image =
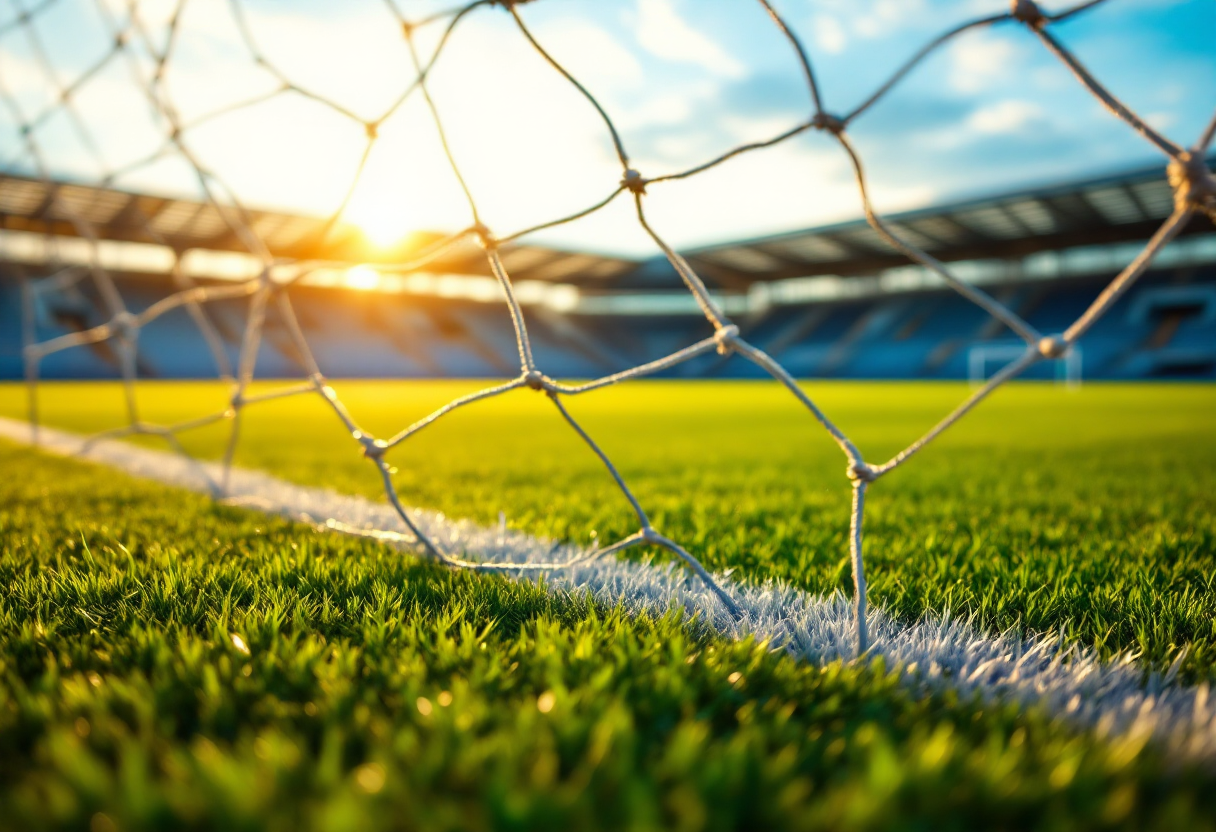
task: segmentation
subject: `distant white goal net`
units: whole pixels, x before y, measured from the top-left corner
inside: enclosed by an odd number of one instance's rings
[[[999,369],[1020,358],[1025,349],[1023,345],[1015,343],[976,344],[967,350],[968,381],[972,387],[981,387],[989,380],[993,368]],[[1076,389],[1081,386],[1083,373],[1083,348],[1078,344],[1072,344],[1060,355],[1048,360],[1054,372],[1055,380],[1070,389]]]
[[[1197,212],[1216,218],[1216,181],[1203,162],[1216,130],[1216,117],[1188,146],[1168,137],[1112,94],[1055,34],[1057,24],[1102,4],[1092,0],[1049,14],[1030,0],[1015,0],[1006,10],[958,25],[927,42],[869,94],[845,110],[827,110],[807,44],[769,0],[738,4],[738,15],[759,15],[789,49],[811,105],[803,120],[762,140],[740,145],[682,170],[659,172],[636,169],[621,122],[591,87],[565,66],[527,23],[533,4],[517,0],[480,0],[432,14],[414,14],[407,3],[385,2],[372,35],[393,39],[404,66],[388,105],[369,116],[359,88],[317,89],[298,80],[263,46],[247,12],[248,0],[232,0],[227,24],[191,29],[193,3],[131,0],[8,0],[10,13],[0,19],[0,58],[23,73],[0,72],[0,98],[22,147],[6,149],[4,164],[44,179],[52,195],[64,173],[54,125],[66,125],[102,169],[102,185],[168,161],[186,168],[229,232],[260,266],[257,275],[222,285],[194,285],[175,259],[170,267],[181,289],[147,308],[133,312],[105,262],[94,207],[53,196],[49,212],[92,252],[87,265],[63,263],[28,284],[32,295],[90,283],[104,310],[105,324],[44,341],[32,331],[24,350],[33,422],[36,418],[41,360],[58,351],[106,342],[117,357],[126,391],[127,424],[106,436],[156,435],[178,449],[178,434],[221,422],[231,429],[224,465],[231,466],[246,409],[268,399],[313,395],[324,401],[378,474],[401,528],[350,530],[411,540],[417,551],[450,566],[480,570],[563,569],[571,563],[489,562],[434,541],[416,524],[392,476],[392,451],[444,416],[483,400],[526,388],[546,397],[566,424],[597,456],[636,516],[638,531],[580,556],[605,557],[648,543],[670,551],[714,591],[732,615],[742,614],[692,553],[658,529],[611,459],[568,411],[567,399],[663,371],[708,353],[739,356],[780,383],[841,450],[852,497],[850,539],[858,651],[866,650],[866,582],[862,556],[864,506],[869,489],[940,436],[1001,385],[1041,362],[1081,360],[1075,345],[1133,284]],[[850,127],[880,105],[924,59],[971,31],[1000,26],[1018,27],[1062,63],[1095,100],[1164,157],[1164,173],[1174,190],[1174,210],[1135,258],[1077,318],[1061,332],[1040,332],[1012,309],[954,273],[876,211]],[[692,267],[670,244],[647,206],[651,195],[812,132],[828,138],[852,171],[865,216],[880,238],[1000,322],[1017,340],[1016,348],[971,354],[983,383],[924,435],[886,461],[871,461],[817,404],[813,385],[804,386],[763,350],[746,340]],[[272,255],[250,209],[237,196],[226,171],[206,162],[196,141],[214,119],[237,109],[263,109],[274,122],[280,101],[291,98],[328,112],[359,134],[362,147],[353,159],[304,159],[300,179],[319,166],[345,165],[351,179],[337,208],[318,234],[329,234],[347,211],[375,148],[401,108],[414,105],[428,112],[439,162],[446,165],[467,214],[462,227],[401,262],[378,267],[386,274],[410,274],[461,245],[479,244],[513,323],[518,373],[482,390],[455,400],[389,436],[372,436],[336,395],[293,312],[292,286],[334,263],[287,260]],[[500,247],[542,230],[592,217],[618,201],[629,202],[638,228],[670,263],[705,316],[711,334],[664,357],[600,378],[570,384],[550,377],[534,358],[526,319]],[[569,86],[571,111],[595,120],[618,167],[600,199],[575,210],[518,228],[491,227],[469,169],[478,163],[456,151],[442,99],[431,89],[447,53],[469,21],[484,15],[505,15],[542,69]],[[152,424],[140,416],[136,348],[142,328],[167,311],[186,308],[232,378],[228,407],[178,424]],[[175,63],[233,55],[271,80],[266,90],[253,94],[228,86],[229,97],[209,112],[183,117],[172,79]],[[306,380],[254,395],[250,391],[264,323],[272,310],[283,321]],[[161,141],[147,156],[113,168],[101,151],[100,133],[117,130],[129,109],[138,105],[156,121]],[[226,368],[206,308],[218,300],[248,304],[238,362]],[[68,75],[62,68],[63,38],[92,26],[109,45],[93,66]],[[91,84],[112,86],[115,109],[97,112],[79,104]],[[532,171],[529,188],[562,190],[563,181]],[[514,126],[486,122],[483,141],[492,144]],[[152,221],[134,209],[151,243],[161,239]],[[480,94],[489,78],[464,77],[469,95]],[[261,137],[253,132],[221,140],[253,143]],[[217,67],[212,87],[225,88],[225,69]],[[316,129],[311,121],[290,125],[299,132]],[[224,494],[223,477],[213,491]]]

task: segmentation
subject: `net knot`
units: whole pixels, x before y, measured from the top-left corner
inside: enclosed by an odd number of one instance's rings
[[[877,477],[877,472],[864,461],[858,460],[850,463],[846,470],[847,477],[854,483],[869,483],[874,481]]]
[[[384,441],[362,432],[356,431],[353,435],[363,448],[363,454],[366,458],[374,460],[379,460],[388,449],[388,444]]]
[[[369,140],[375,140],[378,136],[378,131],[379,123],[374,121],[364,123],[366,136]]]
[[[115,314],[110,322],[113,329],[121,336],[130,336],[136,332],[139,328],[139,323],[137,317],[129,311],[124,310]]]
[[[646,192],[645,188],[648,182],[637,170],[631,169],[626,169],[620,183],[621,187],[637,195],[644,195]]]
[[[1047,19],[1034,0],[1011,0],[1010,13],[1013,18],[1032,28],[1038,29],[1046,24]]]
[[[523,375],[523,379],[526,385],[532,390],[539,391],[548,389],[549,385],[549,381],[542,372],[536,369],[529,369]]]
[[[469,230],[477,239],[479,245],[486,250],[491,250],[497,248],[498,242],[491,230],[480,221],[471,226]]]
[[[1048,336],[1040,339],[1037,345],[1037,350],[1043,358],[1054,359],[1059,358],[1063,356],[1070,346],[1069,342],[1059,336]]]
[[[1184,152],[1167,164],[1167,178],[1174,191],[1174,200],[1176,210],[1216,205],[1216,179],[1206,166],[1201,155]]]
[[[815,129],[822,130],[836,135],[841,133],[845,128],[845,123],[840,117],[824,112],[817,112],[811,121],[811,126]]]
[[[713,337],[717,344],[717,351],[719,355],[728,355],[733,351],[735,339],[739,336],[739,329],[737,325],[733,324],[721,326],[716,330]]]

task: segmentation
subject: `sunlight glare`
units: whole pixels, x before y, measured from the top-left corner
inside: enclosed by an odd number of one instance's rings
[[[345,274],[345,285],[351,288],[363,291],[369,291],[379,288],[381,281],[381,276],[379,272],[366,265],[359,265],[348,269]]]
[[[401,224],[400,218],[388,212],[364,212],[354,222],[362,230],[369,241],[380,248],[391,248],[404,239],[408,232]]]
[[[416,217],[412,216],[410,203],[400,195],[387,192],[385,188],[373,185],[358,189],[346,211],[346,219],[361,230],[368,242],[381,249],[392,249],[402,243],[416,228]]]

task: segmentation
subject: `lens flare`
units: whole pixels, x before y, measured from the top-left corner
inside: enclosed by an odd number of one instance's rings
[[[371,291],[380,287],[381,281],[381,273],[366,265],[360,265],[348,269],[345,274],[344,282],[347,287],[363,291]]]

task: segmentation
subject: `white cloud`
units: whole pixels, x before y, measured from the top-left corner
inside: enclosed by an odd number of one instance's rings
[[[736,78],[746,75],[746,67],[712,40],[689,25],[676,9],[673,0],[639,0],[637,34],[640,45],[655,56],[674,62],[694,64],[723,77]]]
[[[694,97],[699,100],[718,92],[715,86],[694,96],[680,91],[676,92],[660,91],[636,99],[630,107],[618,108],[614,116],[614,121],[623,129],[636,129],[648,126],[661,125],[677,125],[689,120],[695,111]]]
[[[25,117],[32,117],[41,109],[55,102],[57,95],[57,88],[36,60],[7,51],[0,51],[0,76],[3,80],[3,84],[0,88],[16,98],[22,108],[26,109]]]
[[[144,28],[154,32],[161,33],[170,23],[180,4],[172,0],[141,0],[138,7],[130,10],[138,17]],[[105,6],[113,19],[120,20],[127,11],[128,3],[117,0],[105,0],[100,4]]]
[[[983,33],[959,39],[949,50],[951,65],[949,82],[955,90],[965,93],[976,93],[990,88],[1011,73],[1021,71],[1023,65],[1019,63],[1018,49],[1009,41]]]
[[[854,31],[862,37],[871,38],[883,37],[895,31],[905,28],[907,19],[924,18],[925,12],[923,0],[876,0],[855,17],[853,24]]]
[[[653,186],[647,206],[650,222],[672,243],[679,246],[702,245],[854,218],[861,214],[861,202],[847,157],[828,140],[783,144],[769,150],[739,157],[733,164],[727,164],[681,182]],[[928,185],[916,184],[908,186],[875,180],[870,193],[880,211],[889,212],[922,205],[936,193]]]
[[[819,15],[812,21],[811,32],[816,46],[829,54],[840,54],[848,44],[848,36],[843,26],[836,17],[829,15]]]
[[[644,81],[643,69],[636,57],[604,29],[588,22],[570,18],[540,28],[538,36],[549,52],[572,74],[594,89],[634,88]]]
[[[1148,113],[1144,116],[1145,121],[1156,130],[1164,132],[1175,126],[1178,123],[1175,114],[1169,112],[1159,111]]]
[[[915,146],[927,152],[944,153],[957,151],[986,137],[1024,133],[1046,123],[1048,119],[1048,112],[1036,102],[1019,99],[1003,99],[977,108],[964,120],[922,132],[909,137]]]
[[[1187,93],[1187,89],[1185,85],[1176,81],[1166,81],[1157,86],[1155,91],[1159,101],[1165,104],[1177,104],[1185,100]]]
[[[972,113],[967,119],[966,126],[977,132],[987,134],[1004,134],[1021,132],[1035,122],[1043,118],[1044,114],[1042,107],[1032,101],[1008,99],[984,106]]]
[[[268,62],[302,88],[342,105],[364,118],[370,118],[384,110],[407,84],[413,73],[406,42],[387,12],[361,4],[340,16],[311,14],[301,5],[286,4],[242,5],[244,19],[257,48]],[[258,70],[251,54],[238,35],[238,29],[225,4],[189,4],[181,27],[189,33],[189,45],[179,37],[179,52],[174,61],[180,63],[187,54],[209,67],[226,64],[232,72]],[[229,90],[242,88],[233,84]]]

